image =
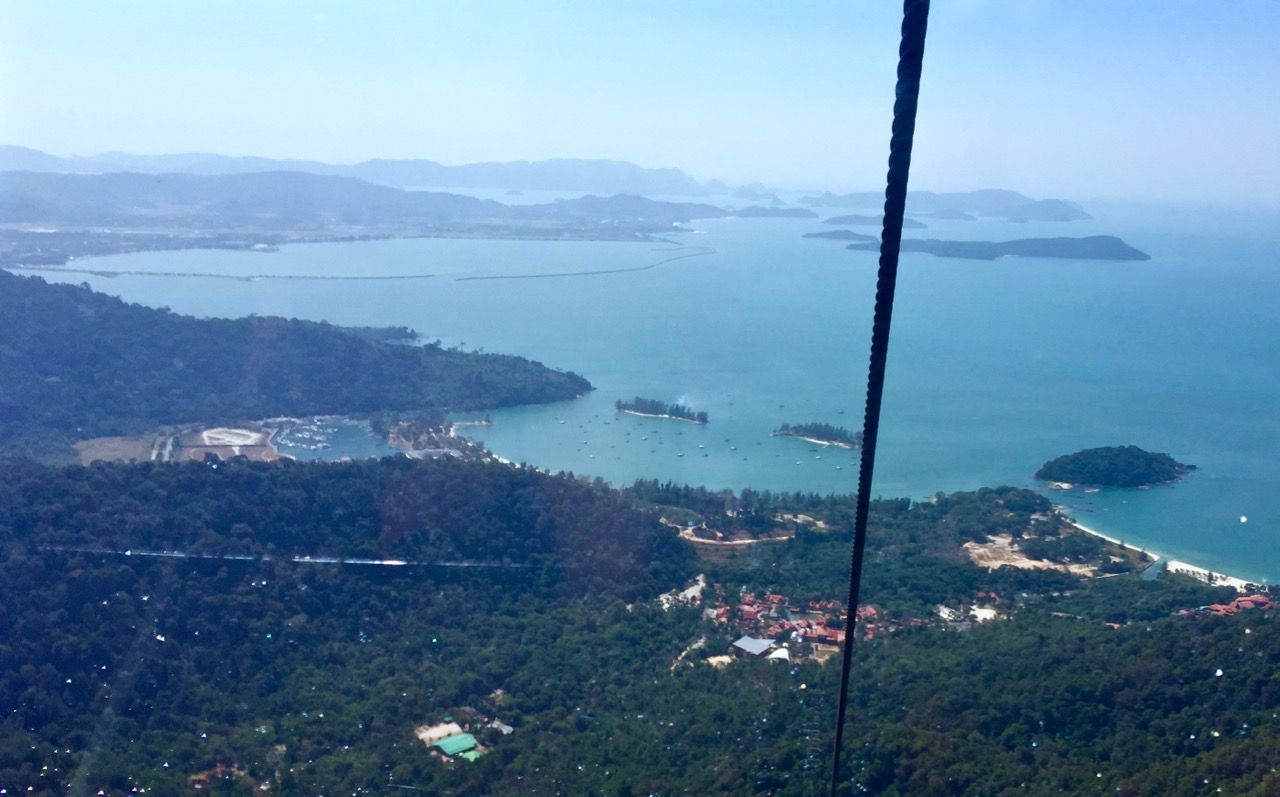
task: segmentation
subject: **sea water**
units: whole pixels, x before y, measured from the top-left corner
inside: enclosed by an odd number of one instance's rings
[[[769,435],[783,423],[823,422],[860,429],[876,265],[876,253],[846,251],[842,242],[801,238],[803,233],[831,228],[817,220],[731,218],[697,222],[665,243],[425,239],[285,246],[280,252],[193,251],[104,257],[75,264],[96,270],[173,271],[235,275],[433,275],[404,281],[236,280],[42,273],[139,302],[200,316],[283,315],[356,325],[406,325],[449,346],[519,354],[585,375],[598,389],[575,402],[492,411],[493,425],[467,431],[504,458],[624,483],[646,477],[723,488],[850,492],[856,488],[857,453]],[[1175,558],[1256,580],[1280,580],[1280,352],[1280,234],[1273,218],[1091,204],[1097,220],[1064,224],[933,220],[908,236],[990,240],[1059,235],[1115,234],[1153,256],[1147,263],[1018,259],[989,262],[905,255],[899,280],[875,481],[877,495],[914,497],[997,484],[1035,486],[1030,474],[1053,456],[1092,446],[1137,444],[1199,467],[1176,486],[1050,494],[1089,526]],[[614,400],[638,396],[691,405],[711,416],[706,426],[615,413]],[[643,268],[649,269],[579,276],[538,275]]]

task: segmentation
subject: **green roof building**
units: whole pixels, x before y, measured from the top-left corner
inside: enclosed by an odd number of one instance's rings
[[[468,733],[456,734],[439,740],[433,744],[446,756],[455,756],[474,749],[477,745],[476,740],[472,734]]]
[[[473,749],[460,753],[457,757],[468,761],[469,762],[473,762],[480,758],[483,754],[478,751]]]

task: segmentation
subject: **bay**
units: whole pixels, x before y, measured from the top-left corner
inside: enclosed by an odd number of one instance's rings
[[[827,227],[816,220],[732,218],[700,222],[668,243],[572,242],[426,239],[286,246],[278,253],[191,251],[94,258],[84,267],[104,271],[168,271],[233,275],[434,275],[399,281],[308,281],[40,274],[198,316],[282,315],[356,325],[406,325],[448,345],[520,354],[586,375],[598,389],[578,401],[492,412],[494,426],[469,431],[505,458],[625,483],[647,477],[721,488],[853,492],[857,483],[856,453],[768,435],[779,424],[821,421],[859,429],[877,256],[800,235]],[[1280,579],[1280,312],[1280,226],[1266,217],[1090,203],[1097,220],[1067,224],[931,220],[919,237],[996,240],[1055,235],[1117,234],[1153,257],[1140,263],[1021,259],[981,262],[908,255],[902,259],[875,484],[878,495],[914,497],[997,484],[1034,486],[1030,476],[1044,460],[1085,447],[1134,443],[1200,467],[1179,484],[1149,490],[1051,493],[1089,526],[1172,557],[1258,581]],[[637,395],[688,404],[711,415],[707,426],[616,414],[612,402]],[[615,273],[550,277],[536,275],[602,271]]]

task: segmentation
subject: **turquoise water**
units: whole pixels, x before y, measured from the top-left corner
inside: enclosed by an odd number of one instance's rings
[[[275,441],[280,454],[298,460],[332,460],[377,458],[396,454],[397,450],[387,444],[372,433],[368,421],[343,418],[333,418],[314,424],[324,437],[324,444],[320,447],[312,447],[309,440],[303,440],[304,445],[296,445],[292,435],[278,435]]]
[[[153,253],[93,259],[90,268],[249,274],[434,274],[430,279],[389,282],[299,282],[65,275],[126,299],[199,315],[281,314],[348,324],[404,324],[451,345],[517,353],[586,375],[599,389],[581,401],[493,412],[494,426],[471,431],[504,458],[626,482],[642,476],[721,487],[852,492],[856,481],[855,454],[768,435],[781,422],[822,421],[860,428],[876,255],[845,251],[840,243],[799,237],[824,225],[792,218],[699,221],[678,246],[647,243],[421,240],[291,246],[278,253],[210,252]],[[1050,457],[1088,446],[1131,443],[1170,454],[1201,469],[1175,487],[1058,495],[1088,525],[1165,554],[1252,579],[1280,580],[1280,360],[1275,350],[1280,337],[1280,234],[1275,221],[1141,208],[1091,206],[1099,220],[1068,225],[930,221],[929,237],[989,239],[1115,233],[1154,256],[1146,263],[1070,262],[1026,259],[984,262],[904,256],[895,314],[876,482],[878,494],[913,496],[998,484],[1031,485],[1030,474]],[[613,400],[636,395],[684,403],[710,413],[708,426],[616,415]],[[693,255],[645,271],[578,277],[457,281],[461,278],[640,267],[681,254]]]

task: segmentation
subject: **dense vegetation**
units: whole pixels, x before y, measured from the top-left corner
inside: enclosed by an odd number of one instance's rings
[[[248,765],[257,776],[275,771],[274,744],[288,744],[287,768],[323,758],[318,768],[283,779],[287,793],[318,794],[340,782],[369,783],[390,755],[414,769],[430,767],[424,750],[408,733],[412,725],[503,688],[513,695],[502,715],[519,725],[524,711],[538,712],[550,729],[568,720],[575,700],[601,701],[606,684],[583,690],[592,659],[580,645],[605,642],[584,630],[599,624],[635,643],[600,650],[622,675],[652,668],[651,659],[628,660],[636,651],[676,655],[672,632],[643,611],[635,629],[625,630],[623,600],[648,600],[668,584],[686,582],[693,574],[691,554],[672,533],[603,485],[480,463],[387,460],[354,464],[240,464],[53,469],[12,462],[0,465],[0,616],[6,632],[1,651],[0,787],[33,779],[54,794],[63,788],[34,774],[47,760],[67,762],[97,752],[87,765],[97,782],[122,791],[129,775],[142,776],[159,793],[179,793],[188,774],[227,761]],[[501,564],[486,568],[342,566],[289,563],[292,554]],[[268,561],[147,559],[145,550],[272,558]],[[132,556],[75,554],[75,549],[134,551]],[[115,717],[105,729],[98,715],[110,704]]]
[[[652,595],[656,587],[690,576],[688,552],[652,518],[638,514],[621,494],[598,483],[546,476],[536,471],[447,458],[420,463],[395,457],[351,463],[231,463],[50,468],[8,460],[0,464],[0,517],[14,540],[38,540],[41,545],[267,555],[277,558],[304,555],[439,561],[498,562],[531,570],[545,588],[562,584],[576,593],[602,591],[623,596]]]
[[[132,304],[77,286],[49,284],[0,272],[0,429],[0,448],[42,452],[70,439],[133,433],[158,424],[246,419],[285,415],[359,413],[430,408],[464,410],[569,399],[590,389],[587,380],[519,357],[448,350],[436,345],[403,345],[409,330],[348,330],[326,324],[276,318],[198,319]]]
[[[825,423],[814,422],[793,425],[785,423],[773,432],[773,436],[786,436],[806,438],[847,447],[856,447],[861,445],[862,439],[861,432],[852,432],[844,427],[840,427]]]
[[[838,600],[846,575],[849,498],[763,493],[730,494],[647,482],[622,493],[585,480],[477,463],[388,460],[350,464],[105,465],[62,469],[0,462],[0,756],[0,785],[15,793],[124,792],[187,793],[192,775],[225,765],[206,787],[210,793],[312,795],[409,788],[440,794],[825,794],[837,666],[742,661],[724,669],[671,665],[693,642],[707,640],[690,660],[726,650],[735,631],[706,621],[694,607],[659,611],[651,598],[697,573],[689,549],[655,518],[676,508],[731,516],[803,511],[830,527],[705,570],[714,588],[736,593],[739,585]],[[1101,793],[1191,795],[1210,789],[1261,797],[1277,789],[1280,632],[1269,615],[1179,618],[1172,611],[1222,598],[1224,592],[1179,579],[1082,581],[1063,574],[985,573],[954,555],[957,541],[1020,531],[1046,504],[1032,492],[1002,488],[920,501],[880,501],[874,505],[866,598],[892,617],[924,617],[931,601],[970,601],[976,590],[998,590],[1012,619],[962,631],[910,624],[856,648],[847,793],[910,795]],[[473,764],[448,765],[430,757],[411,729],[469,706],[502,717],[516,732],[477,731],[490,752]],[[305,554],[503,562],[494,568],[340,566],[289,562],[287,555]],[[154,559],[138,553],[149,548],[273,557],[269,560]],[[122,546],[133,556],[74,551]]]
[[[1169,454],[1148,452],[1136,446],[1126,446],[1093,448],[1058,457],[1044,464],[1035,474],[1035,479],[1085,485],[1113,487],[1140,487],[1173,481],[1186,475],[1196,467],[1177,462]]]
[[[708,422],[708,414],[704,411],[696,411],[684,405],[676,403],[669,403],[637,396],[629,401],[619,400],[615,402],[615,408],[621,412],[630,412],[646,415],[661,416],[692,421],[703,425]]]
[[[931,501],[915,502],[902,498],[873,501],[869,545],[875,565],[864,574],[865,597],[901,617],[930,615],[937,604],[961,605],[982,590],[1014,595],[1023,590],[1041,593],[1070,589],[1078,579],[1055,571],[1025,571],[1008,568],[991,573],[973,566],[961,546],[967,541],[982,542],[999,533],[1021,538],[1034,524],[1031,516],[1051,510],[1051,502],[1032,491],[1003,487],[934,497]],[[759,533],[777,526],[779,515],[802,514],[825,522],[825,532],[805,523],[797,523],[794,543],[747,546],[707,566],[717,579],[761,590],[774,589],[804,601],[839,597],[846,589],[855,504],[849,497],[747,490],[739,494],[643,480],[627,490],[635,500],[673,518],[703,520],[716,529]],[[1046,523],[1041,533],[1056,536],[1056,529]]]

